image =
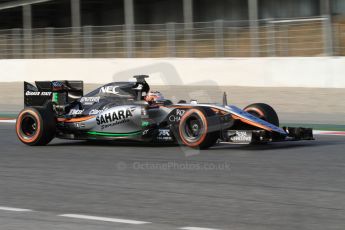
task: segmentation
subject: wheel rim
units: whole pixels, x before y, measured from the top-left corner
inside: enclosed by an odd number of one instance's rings
[[[184,125],[183,132],[185,139],[189,142],[194,142],[199,140],[203,135],[204,124],[200,118],[194,114],[191,115],[191,116],[187,118]]]
[[[30,114],[26,114],[22,117],[21,126],[21,134],[24,138],[29,139],[30,139],[36,135],[37,131],[37,119],[33,116]]]

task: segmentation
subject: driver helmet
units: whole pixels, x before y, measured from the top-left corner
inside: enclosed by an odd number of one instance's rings
[[[152,91],[148,93],[145,98],[145,101],[153,103],[164,100],[164,98],[163,94],[158,91]]]

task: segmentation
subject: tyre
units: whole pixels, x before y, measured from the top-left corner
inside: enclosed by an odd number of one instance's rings
[[[22,143],[32,146],[39,146],[46,145],[55,137],[56,127],[56,122],[54,114],[50,105],[45,107],[41,107],[37,108],[29,107],[24,109],[19,113],[16,124],[16,132],[19,139]]]
[[[245,111],[255,116],[272,124],[279,127],[279,119],[277,114],[274,109],[270,106],[266,104],[262,103],[254,103],[256,104],[252,104],[244,108],[244,112]]]
[[[190,109],[183,115],[180,121],[178,131],[179,129],[179,138],[181,143],[189,147],[193,148],[206,149],[214,145],[217,141],[219,137],[219,130],[213,131],[210,132],[210,128],[209,123],[207,116],[205,112],[199,109]]]

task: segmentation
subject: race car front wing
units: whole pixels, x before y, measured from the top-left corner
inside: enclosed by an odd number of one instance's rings
[[[222,132],[222,138],[221,138],[223,142],[238,143],[244,144],[257,143],[275,142],[288,141],[312,140],[314,140],[313,134],[313,130],[311,128],[293,127],[283,127],[283,128],[287,135],[283,135],[279,133],[270,132],[265,130],[226,130]]]

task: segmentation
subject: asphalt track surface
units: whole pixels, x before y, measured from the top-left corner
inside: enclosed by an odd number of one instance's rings
[[[309,230],[345,229],[345,136],[317,136],[317,141],[282,143],[255,146],[225,145],[198,153],[175,146],[163,146],[157,147],[134,144],[118,144],[96,143],[56,140],[46,147],[27,147],[17,141],[13,124],[0,124],[0,229],[126,229],[130,230],[145,229],[244,229],[256,230],[297,229]],[[88,219],[72,218],[64,214],[86,215]],[[92,220],[88,216],[114,218]],[[120,224],[119,219],[130,220]],[[134,221],[151,222],[144,223]]]

